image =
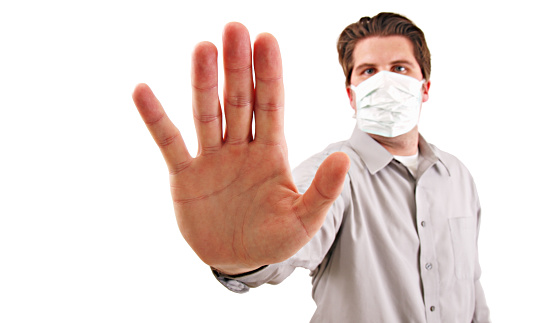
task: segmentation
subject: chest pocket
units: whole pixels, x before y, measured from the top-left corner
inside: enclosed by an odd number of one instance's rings
[[[449,226],[454,256],[454,264],[456,277],[459,279],[473,279],[475,269],[476,257],[476,217],[469,217],[449,218]]]

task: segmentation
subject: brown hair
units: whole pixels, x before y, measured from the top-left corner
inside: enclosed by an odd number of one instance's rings
[[[431,67],[430,60],[430,53],[425,40],[424,33],[409,19],[401,15],[393,13],[380,13],[373,17],[363,17],[357,22],[346,27],[341,34],[338,40],[337,46],[339,57],[339,61],[342,66],[346,79],[346,87],[350,86],[350,82],[352,71],[354,67],[353,54],[354,49],[358,41],[365,38],[373,36],[386,36],[399,35],[407,37],[413,43],[414,55],[421,69],[424,79],[429,80]]]

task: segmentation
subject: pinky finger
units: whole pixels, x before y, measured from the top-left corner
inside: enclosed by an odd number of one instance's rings
[[[140,84],[136,86],[132,96],[135,104],[141,116],[152,136],[162,153],[170,173],[177,173],[188,167],[192,160],[179,131],[169,119],[160,103],[151,90],[146,84]]]

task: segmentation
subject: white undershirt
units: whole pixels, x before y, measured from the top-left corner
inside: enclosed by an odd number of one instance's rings
[[[418,150],[415,155],[407,156],[396,156],[395,154],[394,158],[400,162],[405,166],[406,166],[413,176],[414,176],[415,178],[418,165],[418,161],[419,153]]]

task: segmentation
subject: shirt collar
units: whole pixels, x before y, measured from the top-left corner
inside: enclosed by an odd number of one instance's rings
[[[419,149],[420,155],[423,159],[422,165],[419,167],[424,167],[421,173],[422,173],[431,166],[439,162],[443,165],[450,178],[451,174],[449,168],[449,167],[443,158],[441,152],[437,148],[432,145],[428,144],[427,142],[421,134],[419,134]],[[427,165],[424,165],[425,162],[427,162]]]
[[[375,174],[390,163],[393,159],[393,155],[390,153],[381,145],[366,133],[361,130],[356,126],[350,139],[349,142],[351,146],[361,158],[371,174]],[[438,161],[443,164],[450,177],[450,171],[446,164],[444,163],[439,150],[428,144],[421,134],[419,134],[419,146],[420,158],[424,159],[427,169]]]
[[[363,161],[369,171],[373,175],[386,166],[392,161],[393,157],[385,148],[367,134],[361,130],[356,126],[350,139],[349,140],[350,144]]]

